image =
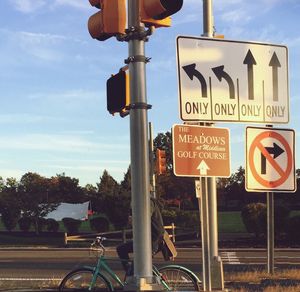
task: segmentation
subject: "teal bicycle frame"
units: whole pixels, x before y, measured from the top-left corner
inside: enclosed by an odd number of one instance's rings
[[[91,245],[91,249],[101,252],[97,256],[97,262],[95,266],[84,266],[69,273],[66,277],[67,277],[73,273],[79,272],[83,270],[91,272],[92,278],[88,284],[88,291],[92,291],[92,290],[96,284],[98,275],[102,279],[111,291],[113,291],[116,289],[113,287],[117,286],[122,289],[127,283],[125,277],[125,281],[122,281],[118,275],[111,269],[107,261],[115,261],[119,263],[123,261],[132,263],[132,260],[123,260],[112,258],[105,257],[105,248],[102,244],[102,241],[106,238],[97,237],[93,244]],[[192,280],[193,284],[199,287],[201,282],[197,276],[193,272],[186,268],[178,265],[170,265],[164,266],[159,269],[153,265],[153,276],[158,278],[166,291],[171,291],[173,287],[170,287],[169,279],[165,279],[163,271],[168,270],[173,270],[182,271],[188,275]],[[60,285],[64,285],[65,277]],[[118,285],[113,285],[116,283]]]
[[[103,255],[101,255],[98,259],[95,267],[88,266],[84,266],[84,268],[92,271],[93,275],[92,280],[89,287],[89,291],[91,291],[95,284],[97,279],[97,277],[100,273],[103,276],[109,285],[112,291],[115,290],[113,284],[111,280],[113,280],[119,284],[122,289],[126,284],[127,284],[125,280],[124,283],[115,272],[111,269],[107,263],[107,260],[119,262],[123,260],[112,258],[107,258]],[[153,265],[153,275],[161,279],[161,283],[166,290],[171,291],[171,289],[163,278],[157,267]],[[175,265],[168,265],[164,267],[175,268],[179,268],[191,274],[196,279],[200,282],[197,276],[193,272],[188,269],[181,266]],[[110,278],[106,277],[107,274]],[[129,262],[132,262],[131,259]],[[128,262],[126,259],[125,261]],[[104,270],[105,274],[103,272]]]
[[[107,277],[106,276],[107,273],[111,279],[115,281],[123,288],[126,283],[121,280],[115,272],[111,269],[107,263],[107,260],[114,260],[120,262],[120,260],[106,258],[103,254],[98,259],[95,267],[85,266],[83,267],[90,270],[94,273],[93,274],[92,280],[90,284],[89,289],[91,291],[95,284],[97,279],[98,274],[101,274],[105,279],[108,283],[112,291],[113,289],[114,291],[114,287],[111,280]],[[105,271],[105,275],[101,272]]]

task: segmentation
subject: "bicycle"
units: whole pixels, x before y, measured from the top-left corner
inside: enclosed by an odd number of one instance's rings
[[[115,291],[114,280],[122,290],[126,284],[126,277],[123,282],[118,275],[110,268],[107,262],[108,258],[105,257],[105,248],[103,245],[103,241],[107,238],[101,237],[97,237],[95,241],[91,245],[91,250],[96,250],[99,252],[96,266],[85,266],[76,269],[67,274],[60,283],[59,288],[59,292],[82,291]],[[165,290],[172,291],[198,291],[200,287],[201,282],[197,276],[191,271],[183,266],[175,265],[169,265],[159,268],[153,265],[153,275],[158,277]]]

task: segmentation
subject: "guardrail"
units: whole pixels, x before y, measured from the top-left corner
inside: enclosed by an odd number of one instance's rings
[[[100,236],[105,236],[109,237],[111,235],[115,235],[120,234],[121,239],[115,238],[110,240],[112,240],[116,242],[126,242],[128,238],[127,239],[127,234],[128,234],[132,233],[132,229],[124,229],[126,230],[109,232],[97,233],[82,234],[74,235],[69,235],[65,232],[64,239],[64,244],[68,246],[68,242],[80,242],[91,241],[95,239],[95,237]],[[173,243],[175,243],[175,231],[176,227],[174,223],[170,225],[164,226],[165,230],[167,230],[171,239],[172,239]],[[168,230],[171,230],[171,235],[170,233]]]

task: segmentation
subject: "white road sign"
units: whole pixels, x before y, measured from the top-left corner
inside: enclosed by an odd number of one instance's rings
[[[281,192],[296,192],[295,166],[295,160],[294,155],[295,149],[295,132],[289,129],[261,128],[257,127],[246,127],[246,189],[249,191],[266,192],[264,191]]]
[[[258,123],[270,124],[275,123],[289,123],[288,57],[287,46],[260,43],[235,41],[193,37],[179,36],[177,40],[177,61],[179,84],[180,116],[183,121],[208,121]]]

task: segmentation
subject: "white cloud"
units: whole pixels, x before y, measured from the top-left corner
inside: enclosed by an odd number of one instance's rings
[[[68,6],[81,9],[86,9],[90,7],[89,1],[87,0],[81,1],[83,0],[55,0],[54,6]]]
[[[30,14],[28,13],[33,13],[43,8],[44,10],[45,8],[52,9],[58,7],[65,6],[72,7],[78,9],[86,9],[90,8],[90,4],[89,4],[88,0],[36,0],[10,0],[11,3],[15,9],[23,13]]]
[[[50,101],[56,100],[60,102],[68,102],[81,101],[94,100],[98,99],[106,94],[106,92],[99,92],[80,89],[77,89],[73,90],[67,90],[63,92],[47,92],[49,93],[40,92],[34,93],[29,95],[28,98],[31,100],[52,100]]]
[[[126,144],[114,144],[98,142],[92,142],[79,136],[75,136],[43,134],[25,134],[27,135],[8,136],[10,135],[4,136],[3,134],[0,138],[0,149],[16,150],[27,150],[46,151],[67,152],[71,153],[106,152],[110,152],[123,149],[127,150],[129,146]]]
[[[46,3],[46,1],[44,0],[10,0],[15,9],[23,13],[30,13],[34,12],[39,9],[43,7]]]
[[[68,51],[75,47],[79,45],[85,44],[85,42],[77,38],[57,34],[43,33],[39,33],[27,31],[15,31],[7,29],[0,28],[0,34],[3,41],[6,45],[5,48],[7,48],[7,55],[11,55],[17,51],[18,53],[17,57],[22,60],[25,60],[24,56],[27,55],[32,57],[36,60],[41,60],[44,62],[56,62],[65,60],[71,57]]]
[[[237,9],[228,11],[223,13],[221,17],[223,21],[233,23],[238,23],[242,21],[244,23],[249,22],[251,19],[250,15],[245,11],[244,12],[243,8],[239,8]]]
[[[57,117],[43,116],[39,115],[35,115],[24,113],[20,113],[18,114],[0,114],[0,124],[22,124],[39,123],[45,121],[57,121],[58,119]]]
[[[45,61],[58,61],[62,60],[64,56],[59,49],[54,49],[54,47],[61,43],[66,39],[64,36],[48,34],[37,33],[27,32],[22,31],[16,33],[14,37],[18,39],[18,44],[22,50],[28,54]],[[13,40],[16,41],[16,39]]]

